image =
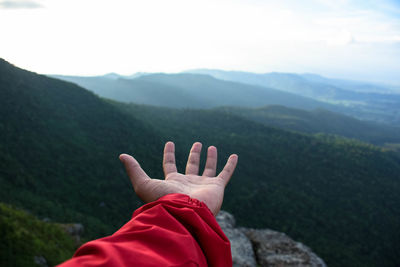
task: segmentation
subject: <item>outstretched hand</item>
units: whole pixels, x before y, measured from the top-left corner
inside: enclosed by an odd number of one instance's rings
[[[188,195],[205,203],[215,216],[221,208],[225,187],[229,181],[235,169],[239,157],[235,154],[231,155],[222,171],[216,177],[217,157],[217,149],[213,145],[208,148],[205,168],[202,175],[199,177],[199,167],[202,144],[198,142],[194,143],[190,151],[186,168],[185,174],[178,173],[175,161],[175,147],[173,142],[166,142],[164,150],[163,163],[163,167],[165,178],[164,180],[150,178],[144,171],[136,160],[132,156],[125,154],[121,154],[119,158],[123,163],[136,193],[145,203],[154,201],[163,196],[172,193],[179,193]]]

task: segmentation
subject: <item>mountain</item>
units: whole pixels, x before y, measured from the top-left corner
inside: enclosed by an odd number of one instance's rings
[[[289,73],[270,73],[260,74],[245,72],[201,69],[188,71],[187,73],[192,73],[210,75],[218,79],[244,83],[272,88],[283,91],[288,92],[333,104],[339,104],[336,110],[330,109],[366,120],[372,120],[400,125],[400,95],[395,91],[379,85],[352,81],[348,81],[332,79],[328,79],[318,75],[312,74],[307,74],[301,75]]]
[[[390,86],[373,83],[358,81],[338,79],[327,78],[320,75],[309,73],[299,75],[309,81],[318,83],[323,84],[328,84],[350,91],[366,93],[372,93],[389,94],[398,92]]]
[[[313,134],[322,133],[338,135],[345,137],[359,140],[381,146],[389,146],[400,143],[400,127],[395,127],[385,124],[359,120],[352,117],[333,112],[327,110],[319,109],[309,111],[289,108],[282,106],[267,106],[259,108],[223,107],[217,109],[240,116],[253,121],[261,123],[267,126],[271,126],[294,131]]]
[[[309,99],[265,88],[249,86],[241,83],[218,80],[207,75],[186,73],[182,74],[154,74],[138,73],[134,78],[128,79],[124,76],[113,74],[95,77],[57,76],[63,79],[71,81],[88,88],[101,96],[124,102],[131,102],[178,108],[211,108],[226,105],[231,106],[223,108],[228,112],[233,112],[246,118],[272,126],[308,133],[322,133],[335,134],[368,142],[379,145],[387,144],[391,147],[400,142],[400,135],[399,128],[380,123],[369,121],[361,121],[348,116],[332,112],[328,110],[343,111],[352,114],[352,109],[346,109],[318,102],[314,102]],[[262,84],[266,81],[272,82],[268,85],[274,86],[283,79],[289,89],[299,85],[303,88],[309,87],[311,97],[316,95],[312,92],[329,90],[329,86],[321,87],[309,84],[308,80],[319,82],[332,81],[343,84],[347,81],[329,79],[313,74],[306,74],[302,75],[273,73],[264,75],[261,80],[258,74],[238,72],[227,72],[215,70],[198,70],[207,72],[219,78],[225,79],[229,78],[251,83],[257,83]],[[339,94],[337,88],[330,86],[331,90],[336,90],[333,94]],[[276,103],[280,103],[285,106],[277,106]],[[295,110],[287,107],[297,107]],[[356,84],[363,85],[365,84],[353,82]],[[271,105],[266,107],[263,103]]]
[[[274,104],[283,105],[290,107],[305,109],[323,108],[337,110],[335,106],[320,102],[304,97],[281,91],[268,88],[221,80],[216,79],[208,75],[190,74],[186,73],[178,74],[161,74],[149,74],[140,76],[134,79],[129,79],[121,78],[116,80],[112,79],[104,78],[104,76],[94,77],[54,76],[54,77],[73,82],[94,92],[100,96],[123,102],[131,102],[139,104],[145,104],[168,107],[181,108],[210,108],[219,106],[234,105],[248,107],[257,107]]]
[[[302,74],[286,73],[274,72],[261,74],[248,72],[236,71],[228,71],[209,69],[196,69],[183,72],[188,73],[210,75],[218,79],[240,82],[244,83],[273,88],[311,97],[337,97],[339,99],[347,94],[351,94],[355,92],[362,93],[391,94],[397,92],[388,86],[359,81],[346,80],[326,78],[320,75],[310,73]]]
[[[0,67],[0,200],[29,210],[41,218],[47,217],[60,222],[80,222],[86,226],[86,233],[89,238],[110,233],[128,219],[130,214],[140,203],[132,194],[131,187],[118,160],[118,155],[123,152],[133,153],[143,159],[150,169],[157,170],[151,163],[155,161],[158,150],[162,145],[159,138],[149,126],[142,122],[124,114],[92,93],[73,84],[19,69],[1,59]],[[159,170],[152,174],[162,174]]]
[[[162,177],[161,161],[163,143],[168,140],[175,141],[178,170],[183,170],[191,143],[201,141],[204,146],[214,145],[218,147],[220,170],[229,153],[239,154],[239,165],[227,188],[223,208],[236,216],[239,226],[268,228],[287,233],[295,239],[309,246],[331,266],[396,266],[400,264],[396,253],[400,250],[400,212],[398,208],[400,201],[400,160],[399,155],[368,144],[333,136],[320,135],[316,136],[273,128],[222,110],[198,110],[165,108],[123,103],[102,99],[77,85],[19,69],[0,59],[0,201],[28,210],[39,218],[49,218],[53,221],[81,223],[86,227],[86,238],[95,238],[111,233],[128,220],[133,210],[142,204],[134,195],[130,184],[116,156],[123,152],[133,154],[151,177]]]
[[[389,86],[385,86],[363,82],[334,79],[330,79],[314,74],[271,73],[259,74],[246,72],[200,69],[177,74],[160,74],[138,73],[130,76],[110,75],[91,77],[68,76],[52,75],[54,77],[73,82],[90,90],[101,96],[120,101],[169,107],[206,108],[228,105],[238,105],[244,107],[259,107],[267,105],[281,105],[294,108],[307,109],[322,108],[356,117],[363,120],[369,120],[388,123],[400,126],[400,94]],[[211,79],[210,75],[216,79]]]
[[[120,78],[123,77],[116,73],[109,73],[107,74],[106,74],[100,77],[107,79],[115,80]]]

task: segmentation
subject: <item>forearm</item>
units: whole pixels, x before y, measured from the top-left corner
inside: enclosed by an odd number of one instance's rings
[[[146,204],[134,212],[132,219],[113,235],[84,244],[75,254],[72,259],[60,265],[61,267],[92,266],[232,266],[231,254],[229,241],[222,231],[211,212],[204,203],[181,194],[169,194],[156,201]]]

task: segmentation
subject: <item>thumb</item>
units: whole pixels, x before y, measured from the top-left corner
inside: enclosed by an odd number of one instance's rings
[[[140,166],[136,159],[135,159],[131,156],[126,154],[122,154],[118,157],[124,165],[127,173],[136,192],[136,188],[145,182],[150,179],[150,178]]]

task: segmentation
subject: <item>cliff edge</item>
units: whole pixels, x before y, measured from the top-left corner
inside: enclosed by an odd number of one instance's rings
[[[318,267],[326,267],[325,262],[320,258],[309,248],[303,244],[295,241],[283,233],[267,229],[235,228],[235,219],[233,215],[225,211],[220,211],[216,218],[222,229],[231,242],[231,248],[234,267],[253,267],[260,266],[277,267],[292,266],[303,267],[307,266]]]

